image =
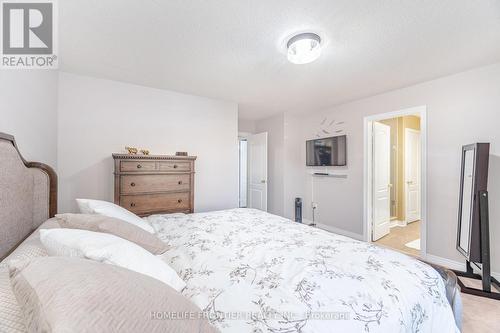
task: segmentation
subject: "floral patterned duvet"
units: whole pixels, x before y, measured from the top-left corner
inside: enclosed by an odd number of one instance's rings
[[[252,209],[235,209],[209,213],[158,215],[147,218],[154,227],[160,238],[173,247],[164,255],[165,259],[188,284],[182,293],[204,310],[212,323],[222,332],[265,332],[280,333],[303,332],[440,332],[458,332],[451,308],[446,298],[444,283],[437,272],[425,264],[405,255],[367,243],[296,223],[287,219]]]

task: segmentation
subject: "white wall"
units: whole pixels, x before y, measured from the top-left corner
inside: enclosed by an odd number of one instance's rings
[[[304,169],[305,159],[303,163],[302,149],[305,149],[305,142],[303,139],[304,136],[301,118],[290,114],[284,114],[284,152],[283,169],[282,171],[284,179],[284,209],[283,216],[293,220],[295,219],[295,198],[300,197],[303,199],[303,210],[308,206],[308,202],[304,200],[305,187],[306,185],[303,181],[299,181],[304,178]]]
[[[246,119],[239,118],[238,121],[238,131],[242,133],[255,133],[256,129],[256,120]]]
[[[149,149],[153,154],[173,154],[177,151],[186,151],[197,156],[195,183],[195,211],[204,211],[238,207],[238,118],[237,104],[111,81],[61,73],[59,80],[58,119],[59,130],[58,141],[58,162],[60,181],[60,212],[75,211],[74,199],[80,197],[113,200],[113,164],[111,153],[122,152],[125,146],[132,146]]]
[[[345,122],[343,129],[348,137],[348,166],[344,168],[332,168],[333,172],[348,174],[348,179],[320,178],[314,180],[316,195],[315,200],[319,202],[320,223],[344,230],[348,233],[361,235],[363,231],[363,120],[365,116],[393,111],[421,105],[427,105],[428,151],[428,203],[427,252],[433,255],[459,261],[464,260],[455,249],[458,203],[461,146],[475,142],[491,142],[490,171],[489,187],[490,195],[490,227],[492,243],[493,271],[500,272],[500,197],[500,63],[462,73],[323,110],[302,118],[299,122],[303,128],[303,133],[299,141],[314,138],[324,118]],[[302,170],[302,178],[295,181],[306,183],[303,195],[310,199],[312,177],[306,174],[305,161],[305,148],[302,144],[300,148],[302,157],[298,163]],[[305,204],[307,218],[312,217],[307,200]],[[294,145],[285,149],[292,149]]]
[[[266,119],[256,121],[256,133],[268,132],[268,212],[278,215],[284,215],[284,155],[284,117],[283,113]]]
[[[305,184],[299,180],[303,179],[303,167],[301,164],[301,147],[305,147],[303,140],[303,133],[301,123],[301,118],[290,114],[281,114],[261,120],[256,121],[255,129],[257,133],[268,132],[268,212],[286,217],[290,219],[295,219],[294,206],[295,198],[304,196],[305,191]]]
[[[58,74],[54,71],[34,70],[2,70],[0,74],[0,132],[14,135],[21,153],[26,160],[46,163],[54,168],[57,167],[57,85]]]

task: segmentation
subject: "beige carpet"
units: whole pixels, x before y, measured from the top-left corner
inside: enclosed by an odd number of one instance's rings
[[[500,301],[469,295],[462,293],[463,309],[463,328],[462,333],[496,333],[500,332]],[[464,283],[468,286],[476,288],[481,288],[481,281],[465,279]]]

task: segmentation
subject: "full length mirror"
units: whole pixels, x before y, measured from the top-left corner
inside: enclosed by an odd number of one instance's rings
[[[476,143],[468,145],[462,147],[460,190],[457,237],[456,247],[459,252],[466,257],[468,261],[478,263],[482,262],[481,240],[482,232],[481,208],[479,194],[487,190],[489,155],[489,143]],[[488,236],[485,231],[484,237]]]
[[[490,143],[476,143],[462,146],[460,189],[457,237],[456,248],[466,258],[465,271],[455,270],[455,274],[459,277],[482,281],[482,289],[466,286],[458,277],[458,283],[463,293],[500,300],[500,293],[493,291],[492,284],[500,292],[500,283],[491,274],[489,215],[488,172],[489,167]]]
[[[469,257],[470,247],[470,239],[474,198],[474,171],[475,149],[464,149],[462,159],[462,173],[461,177],[462,181],[461,188],[461,194],[460,209],[461,213],[459,218],[458,247],[466,257]]]

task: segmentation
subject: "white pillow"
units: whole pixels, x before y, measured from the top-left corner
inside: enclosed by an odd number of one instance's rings
[[[81,214],[97,214],[115,218],[125,221],[143,229],[151,233],[155,232],[152,226],[150,225],[143,219],[124,208],[110,202],[98,200],[84,199],[76,199]]]
[[[181,291],[186,285],[185,283],[168,264],[141,247],[131,242],[116,236],[108,234],[76,229],[40,229],[40,240],[51,256],[77,257],[85,258],[104,263],[119,266],[154,278],[165,283],[177,291]]]

